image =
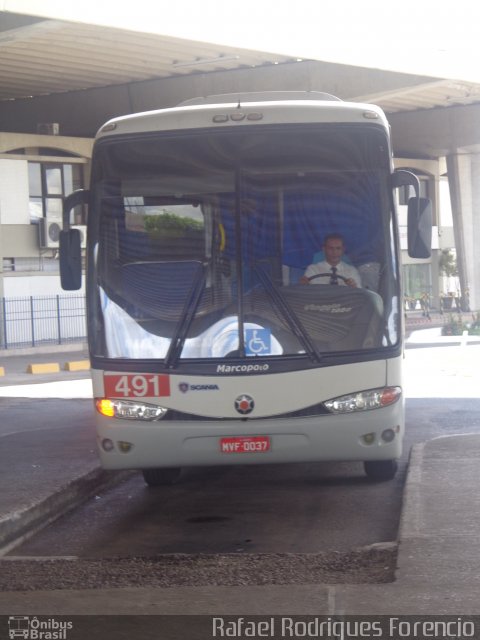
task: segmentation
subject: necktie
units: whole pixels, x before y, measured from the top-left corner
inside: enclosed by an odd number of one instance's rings
[[[332,285],[338,285],[337,271],[337,267],[333,266],[332,266],[330,270],[331,270],[330,283]]]

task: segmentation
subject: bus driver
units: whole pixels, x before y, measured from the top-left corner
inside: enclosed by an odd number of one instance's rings
[[[326,236],[322,248],[325,258],[323,261],[308,266],[304,274],[299,281],[302,284],[321,284],[344,285],[352,287],[361,287],[361,278],[359,273],[354,266],[343,261],[342,258],[345,252],[345,245],[342,235],[333,233]]]

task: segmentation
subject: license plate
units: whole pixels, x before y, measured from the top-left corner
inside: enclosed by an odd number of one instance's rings
[[[267,436],[240,436],[238,437],[225,437],[220,439],[220,452],[230,454],[237,453],[262,453],[270,450],[270,438]]]

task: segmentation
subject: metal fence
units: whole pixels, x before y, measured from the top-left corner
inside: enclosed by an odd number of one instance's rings
[[[42,296],[15,298],[1,298],[0,319],[0,348],[9,349],[54,344],[64,344],[85,340],[86,334],[85,307],[85,296],[56,296]]]

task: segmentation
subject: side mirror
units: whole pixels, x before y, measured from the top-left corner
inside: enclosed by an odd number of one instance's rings
[[[424,259],[431,257],[432,224],[433,222],[431,201],[427,198],[420,197],[420,185],[418,177],[412,172],[407,170],[399,169],[392,174],[392,187],[397,188],[405,186],[413,186],[416,196],[408,200],[408,253],[410,257]]]
[[[77,290],[81,288],[82,268],[81,243],[81,235],[79,229],[71,229],[67,231],[61,230],[59,236],[59,250],[60,272],[61,285],[64,290]]]
[[[399,169],[394,171],[392,175],[392,188],[398,188],[404,186],[412,186],[415,191],[416,197],[419,197],[420,189],[420,185],[418,177],[412,172],[407,170]]]
[[[82,205],[87,205],[89,201],[90,194],[89,190],[79,189],[70,194],[64,199],[63,204],[63,214],[62,216],[63,228],[67,230],[70,228],[70,211],[77,206]]]
[[[63,203],[63,230],[60,231],[59,238],[59,253],[60,275],[61,285],[64,290],[77,290],[81,288],[82,265],[81,240],[81,235],[79,229],[70,229],[70,213],[72,209],[79,205],[88,203],[89,199],[89,190],[77,190],[66,197]]]
[[[432,208],[431,201],[426,198],[409,198],[408,205],[408,253],[411,258],[429,258],[431,254],[432,228]]]

